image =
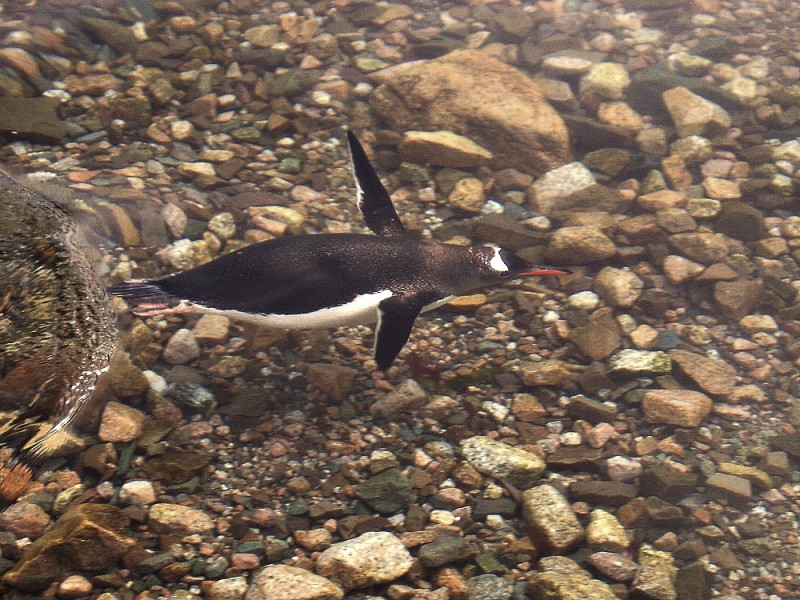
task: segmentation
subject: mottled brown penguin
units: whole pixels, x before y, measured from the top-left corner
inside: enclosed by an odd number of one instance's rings
[[[29,465],[58,451],[72,435],[72,425],[85,409],[99,377],[107,368],[116,343],[115,317],[111,302],[86,253],[76,221],[62,204],[49,198],[0,171],[0,449],[4,450],[6,461],[0,472],[0,500],[11,501],[23,490],[31,476]]]

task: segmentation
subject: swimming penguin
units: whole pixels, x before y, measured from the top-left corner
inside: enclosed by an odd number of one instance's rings
[[[182,312],[208,312],[273,328],[325,328],[377,322],[373,354],[380,370],[388,368],[406,343],[418,314],[445,304],[457,294],[523,276],[561,275],[569,272],[561,268],[531,264],[511,252],[491,246],[457,246],[408,238],[387,192],[353,132],[347,133],[356,188],[357,205],[368,227],[376,234],[318,234],[283,237],[248,246],[187,271],[150,280],[133,280],[110,288],[110,292],[129,300],[136,315],[145,316]]]
[[[88,256],[77,224],[71,213],[58,202],[22,184],[0,170],[0,448],[12,450],[12,458],[0,471],[0,502],[13,500],[15,493],[21,492],[31,475],[27,464],[54,454],[72,436],[71,427],[86,409],[99,377],[107,368],[116,344],[116,320],[111,301]]]

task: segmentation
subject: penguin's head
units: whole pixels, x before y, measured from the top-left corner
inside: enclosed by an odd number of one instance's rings
[[[470,248],[477,263],[481,285],[487,285],[513,279],[520,277],[533,276],[560,275],[569,274],[569,270],[558,267],[544,265],[532,264],[513,253],[498,247],[488,246],[477,246]]]

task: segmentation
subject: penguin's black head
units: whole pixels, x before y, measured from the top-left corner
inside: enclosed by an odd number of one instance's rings
[[[562,275],[569,273],[568,270],[552,266],[532,264],[513,253],[500,248],[488,246],[475,246],[470,248],[479,271],[480,285],[487,285],[526,276]]]

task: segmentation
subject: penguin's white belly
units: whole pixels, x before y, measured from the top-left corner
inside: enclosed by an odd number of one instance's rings
[[[197,304],[190,304],[190,308],[199,312],[223,315],[233,320],[250,323],[266,328],[281,329],[310,329],[333,328],[344,326],[363,325],[374,323],[378,321],[378,307],[380,302],[392,296],[392,292],[388,290],[382,290],[372,293],[359,295],[351,301],[341,305],[320,309],[309,313],[297,314],[269,314],[251,313],[234,310],[224,310],[207,307]],[[434,309],[450,301],[453,296],[449,296],[423,307],[422,312]]]

